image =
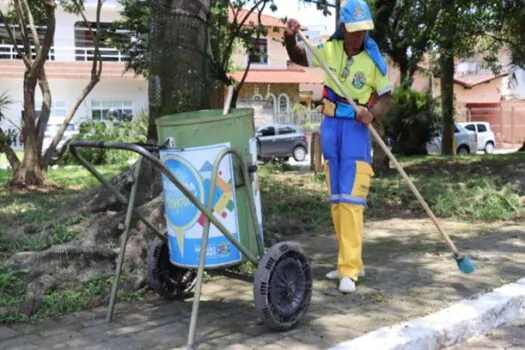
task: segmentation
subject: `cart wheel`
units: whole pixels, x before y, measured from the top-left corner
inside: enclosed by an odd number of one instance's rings
[[[312,292],[312,270],[308,259],[305,253],[296,243],[283,242],[275,245],[265,254],[259,263],[255,276],[254,289],[254,297],[255,307],[265,324],[273,330],[280,331],[289,330],[299,323],[307,311],[311,300]]]
[[[176,299],[188,295],[195,286],[197,271],[178,267],[170,263],[168,246],[159,237],[155,237],[153,241],[149,245],[147,261],[147,281],[151,289],[158,294],[170,300]]]

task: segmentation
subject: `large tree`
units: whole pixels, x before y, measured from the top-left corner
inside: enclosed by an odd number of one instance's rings
[[[371,2],[375,20],[375,28],[373,36],[382,50],[394,63],[399,68],[400,74],[400,80],[405,86],[409,87],[412,85],[413,77],[424,55],[429,48],[428,44],[432,34],[439,10],[439,4],[434,1],[422,0],[405,1],[401,0],[376,0]]]
[[[495,0],[433,0],[441,6],[430,45],[435,48],[438,54],[438,63],[441,85],[441,96],[443,127],[442,153],[448,155],[455,155],[454,134],[455,107],[454,100],[454,87],[455,59],[467,58],[472,57],[475,53],[482,55],[486,63],[492,66],[497,66],[497,53],[501,47],[497,45],[500,41],[487,45],[485,39],[492,35],[498,35],[502,33],[504,16],[510,15],[503,13],[502,1]]]
[[[23,61],[25,68],[23,80],[23,107],[24,111],[21,132],[24,145],[24,152],[23,159],[19,160],[15,153],[9,147],[7,151],[14,172],[11,184],[19,186],[43,185],[50,161],[59,142],[67,126],[82,102],[99,81],[102,68],[102,62],[99,56],[98,41],[101,8],[103,0],[97,1],[96,22],[97,31],[91,30],[93,38],[95,49],[91,78],[74,104],[45,153],[42,155],[43,138],[51,110],[52,100],[52,94],[46,73],[45,64],[48,59],[55,35],[57,2],[53,0],[30,1],[26,0],[11,0],[8,13],[3,13],[0,9],[0,19],[5,25],[9,40]],[[59,4],[69,11],[81,15],[87,26],[91,29],[84,13],[84,0],[61,0]],[[35,97],[38,86],[41,92],[43,100],[39,115],[36,114]],[[11,29],[14,25],[20,29],[20,37],[15,37]],[[45,28],[43,33],[38,31],[38,27]]]
[[[163,45],[172,45],[172,38],[162,37],[163,30],[176,24],[166,24],[163,16],[174,16],[169,13],[161,14],[158,19],[154,11],[173,7],[170,1],[144,0],[139,2],[135,0],[122,0],[123,9],[122,11],[123,19],[117,23],[117,27],[131,29],[133,40],[120,47],[128,56],[127,68],[150,78],[150,123],[147,136],[151,139],[156,138],[155,127],[155,118],[170,112],[193,110],[210,107],[210,96],[220,95],[225,86],[234,85],[234,95],[232,101],[232,107],[236,105],[237,98],[251,65],[250,59],[244,70],[244,75],[240,82],[233,81],[230,74],[235,68],[232,62],[232,55],[236,49],[241,48],[247,51],[249,58],[259,54],[256,43],[259,36],[267,34],[267,30],[262,24],[262,12],[266,9],[277,10],[273,0],[219,0],[210,2],[207,8],[202,10],[202,1],[183,5],[189,7],[187,11],[202,11],[202,28],[196,30],[195,23],[187,24],[190,20],[184,17],[178,18],[185,25],[170,29],[166,35],[184,35],[185,28],[190,31],[187,36],[176,39],[182,44],[171,50],[160,51]],[[180,69],[184,73],[184,65],[190,65],[196,75],[188,88],[179,90],[177,99],[159,96],[159,88],[166,89],[157,83],[164,77],[160,73],[171,76]],[[163,68],[158,52],[162,52],[162,59],[168,59],[175,63]],[[187,51],[191,42],[193,48],[191,52]],[[191,38],[196,41],[189,41],[184,38]],[[151,76],[155,70],[157,77]],[[178,83],[176,89],[183,87]],[[161,72],[168,69],[173,72]]]

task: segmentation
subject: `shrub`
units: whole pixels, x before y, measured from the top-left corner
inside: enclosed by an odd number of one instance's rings
[[[393,153],[409,155],[422,154],[427,154],[426,148],[426,144],[431,138],[437,134],[437,131],[440,126],[440,115],[438,110],[439,106],[428,94],[419,92],[405,88],[398,88],[393,94],[394,106],[390,112],[384,119],[385,135],[393,141]]]
[[[89,141],[126,142],[132,143],[137,142],[145,142],[147,133],[148,121],[148,114],[141,112],[133,120],[129,121],[126,120],[117,122],[112,120],[105,122],[91,120],[80,124],[79,133],[74,139],[79,139]],[[92,164],[96,165],[105,164],[113,164],[125,162],[130,159],[137,156],[136,154],[128,151],[119,150],[93,149],[83,149],[79,150],[80,155]],[[70,152],[65,152],[60,161],[61,166],[71,164],[77,165],[78,163],[73,157]]]

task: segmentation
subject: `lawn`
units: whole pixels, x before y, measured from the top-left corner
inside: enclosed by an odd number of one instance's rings
[[[452,159],[437,156],[401,158],[400,162],[422,195],[438,217],[475,222],[488,222],[500,220],[519,220],[525,218],[525,153],[502,155],[482,155],[459,157]],[[281,235],[311,232],[332,232],[330,214],[327,200],[327,188],[322,174],[305,173],[289,167],[272,166],[263,169],[261,181],[265,220],[268,231]],[[396,169],[392,169],[391,173],[384,177],[373,179],[366,216],[367,220],[377,220],[393,218],[423,218],[427,215]]]
[[[5,186],[11,177],[10,171],[0,169],[0,323],[26,320],[30,318],[21,312],[14,315],[10,309],[14,308],[19,311],[27,307],[26,302],[26,295],[23,289],[22,279],[26,270],[15,270],[5,264],[5,260],[15,252],[28,251],[42,251],[53,245],[67,243],[83,230],[83,218],[73,216],[61,222],[55,220],[54,211],[62,203],[98,185],[98,181],[83,168],[79,166],[68,166],[49,171],[49,182],[55,185],[40,191],[8,191]],[[54,316],[62,313],[82,310],[96,305],[97,296],[109,289],[111,278],[94,278],[86,283],[81,290],[58,290],[52,291],[41,297],[41,306],[37,314],[32,315],[31,318]],[[98,170],[108,178],[121,172],[127,164],[97,166]],[[6,237],[7,227],[23,227],[22,237]],[[123,295],[122,298],[126,298],[130,295]]]
[[[519,154],[458,157],[452,160],[444,157],[421,157],[401,158],[400,161],[438,217],[467,221],[523,220],[525,216],[525,154]],[[43,250],[53,245],[68,242],[83,230],[84,218],[72,216],[61,222],[55,220],[54,211],[61,203],[98,185],[98,181],[80,166],[68,166],[49,171],[49,180],[55,184],[42,191],[8,191],[5,187],[10,177],[9,171],[0,170],[0,258],[3,262],[14,252]],[[269,245],[295,234],[333,234],[332,226],[324,176],[288,166],[264,165],[259,171],[263,204],[265,233]],[[374,178],[369,198],[369,204],[366,215],[368,221],[395,218],[412,218],[425,217],[425,213],[398,173],[393,168],[390,174],[382,178]],[[42,306],[34,317],[51,316],[66,312],[81,310],[96,305],[98,296],[109,289],[110,278],[99,278],[95,277],[78,290],[53,290],[41,298]],[[4,316],[9,308],[23,308],[26,297],[20,281],[25,271],[16,271],[0,262],[0,322],[20,321],[29,318],[22,314]],[[128,166],[123,163],[96,167],[107,177],[114,176]],[[6,237],[7,227],[25,227],[21,237]],[[137,297],[138,293],[121,297],[126,298]],[[46,235],[34,234],[47,231]]]

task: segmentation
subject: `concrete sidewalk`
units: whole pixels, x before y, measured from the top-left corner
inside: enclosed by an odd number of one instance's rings
[[[460,273],[450,253],[445,250],[433,225],[427,220],[389,220],[368,223],[365,241],[365,261],[368,276],[358,284],[358,293],[351,295],[342,295],[337,291],[336,283],[323,280],[324,274],[332,268],[336,260],[336,243],[333,235],[304,236],[296,237],[310,254],[314,268],[314,293],[309,311],[301,325],[292,331],[280,333],[272,333],[259,323],[254,309],[251,283],[228,279],[216,280],[205,285],[197,331],[198,349],[326,349],[374,330],[434,313],[447,307],[460,300],[481,294],[525,276],[525,229],[522,225],[500,224],[491,225],[483,224],[475,225],[443,221],[443,225],[460,249],[465,250],[476,261],[477,269],[473,275],[465,276]],[[185,349],[192,301],[166,302],[152,296],[146,300],[118,304],[113,324],[105,324],[105,306],[89,311],[67,315],[58,320],[47,320],[32,324],[21,324],[10,327],[0,327],[0,342],[3,350],[26,349]]]

